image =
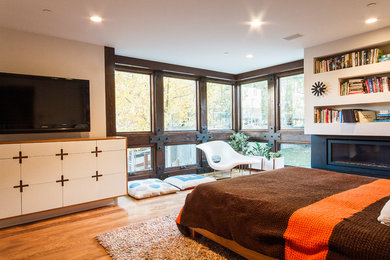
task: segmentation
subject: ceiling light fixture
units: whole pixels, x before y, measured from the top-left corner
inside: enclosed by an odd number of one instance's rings
[[[364,22],[367,24],[369,24],[377,22],[379,20],[376,18],[372,18],[368,19]]]
[[[45,8],[46,9],[42,9],[42,12],[49,13],[53,12],[49,9]]]
[[[250,59],[254,57],[253,54],[248,54],[247,53],[246,58]]]
[[[374,2],[367,4],[367,7],[375,7],[376,5],[376,3]]]
[[[255,19],[251,21],[250,24],[251,27],[255,28],[259,27],[262,23],[259,19]]]
[[[92,22],[98,23],[102,22],[102,18],[99,16],[91,16],[90,19]]]

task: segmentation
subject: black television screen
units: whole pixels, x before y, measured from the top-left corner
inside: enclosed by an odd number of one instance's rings
[[[0,134],[23,133],[62,132],[83,132],[90,131],[90,115],[89,84],[88,80],[71,79],[36,76],[4,73],[0,73]]]

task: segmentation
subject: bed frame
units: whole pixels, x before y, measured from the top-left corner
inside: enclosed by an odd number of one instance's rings
[[[236,242],[232,240],[226,239],[213,233],[201,228],[193,228],[189,227],[190,237],[194,238],[198,236],[199,235],[201,235],[221,245],[242,256],[248,259],[253,260],[251,259],[262,260],[276,260],[276,258],[273,258],[262,254],[242,246]]]

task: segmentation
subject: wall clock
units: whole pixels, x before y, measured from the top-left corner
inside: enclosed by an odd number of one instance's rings
[[[313,84],[311,89],[313,94],[316,96],[321,96],[325,93],[326,89],[326,87],[324,83],[319,81]]]

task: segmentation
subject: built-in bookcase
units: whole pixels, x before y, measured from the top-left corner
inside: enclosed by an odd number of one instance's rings
[[[343,83],[359,79],[365,80],[385,77],[390,78],[390,61],[375,62],[382,53],[377,50],[383,50],[383,54],[390,54],[390,44],[388,35],[390,35],[390,28],[386,28],[378,31],[368,33],[305,49],[305,134],[334,135],[390,136],[390,122],[339,123],[336,119],[333,123],[328,123],[318,120],[318,111],[322,111],[328,109],[328,113],[349,109],[378,111],[390,109],[390,94],[389,83],[387,80],[387,89],[379,88],[375,91],[373,90],[367,93],[357,91],[353,94],[346,94],[342,92]],[[312,85],[317,82],[323,82],[326,87],[326,91],[324,95],[318,97],[313,95],[311,91]],[[319,64],[325,64],[328,69],[319,69]],[[344,65],[335,65],[335,61],[340,62],[344,62]],[[364,56],[365,62],[360,61]]]

